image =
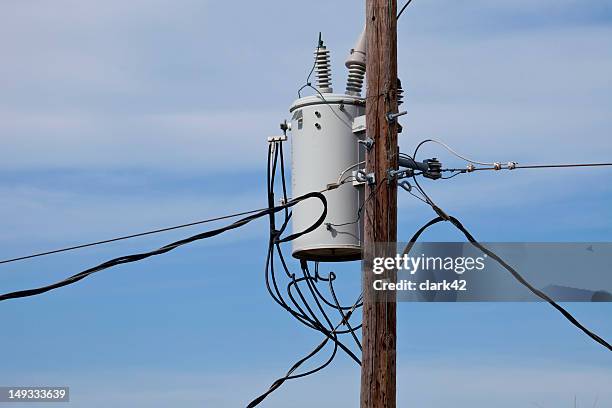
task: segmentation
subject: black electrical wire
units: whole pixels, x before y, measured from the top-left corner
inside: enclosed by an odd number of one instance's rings
[[[397,15],[396,19],[399,19],[404,11],[412,1],[413,0],[408,0],[401,9]]]
[[[160,233],[194,226],[217,221],[233,218],[244,215],[257,213],[265,209],[257,209],[255,210],[247,211],[193,222],[149,231],[145,232],[128,235],[115,238],[109,239],[58,249],[15,258],[8,259],[0,261],[0,264],[4,264],[54,254],[109,243]]]
[[[462,171],[459,171],[449,176],[441,176],[440,179],[446,180],[451,179],[461,174],[462,174],[466,173]]]
[[[305,230],[288,236],[278,240],[278,242],[288,242],[312,231],[322,224],[327,214],[327,201],[324,195],[318,192],[312,192],[296,198],[282,205],[262,210],[254,214],[239,220],[229,225],[192,236],[172,243],[155,250],[148,252],[118,257],[88,269],[56,283],[38,288],[18,291],[0,295],[0,301],[37,295],[65,286],[75,283],[97,272],[119,265],[139,261],[154,256],[166,253],[178,247],[200,240],[216,236],[230,230],[241,227],[256,219],[260,218],[269,214],[273,214],[286,208],[291,207],[306,199],[313,198],[318,198],[323,204],[323,209],[322,214],[317,221]]]
[[[368,196],[360,206],[357,212],[357,216],[354,221],[337,224],[331,223],[325,223],[330,227],[339,227],[348,225],[352,225],[358,223],[363,215],[363,210],[365,206],[372,198],[385,181],[387,181],[387,176],[379,182],[375,188]]]
[[[295,275],[290,273],[287,265],[284,259],[280,245],[277,242],[275,245],[280,260],[284,270],[287,277],[291,278],[294,284],[296,283]],[[273,259],[272,257],[271,267],[272,273],[271,275],[273,283],[275,287],[276,294],[281,302],[286,309],[288,305],[283,300],[277,285],[276,282],[273,265]],[[320,328],[325,326],[316,318],[316,314],[312,313],[312,310],[310,309],[313,318],[308,321],[308,326],[315,329],[320,331]],[[283,191],[286,198],[286,181],[283,169],[284,169],[284,163],[282,163],[283,157],[282,149],[282,145],[276,150],[280,150],[281,164],[281,174],[283,187]],[[299,306],[291,296],[290,291],[289,294],[292,301],[296,307],[301,313],[302,317],[306,317],[306,314]],[[270,189],[269,196],[273,198],[273,182],[268,184]],[[287,216],[286,219],[281,230],[282,230],[287,226],[288,218]],[[359,363],[359,360],[353,355],[349,354],[355,361]],[[321,294],[320,298],[326,303],[326,300]],[[340,346],[343,350],[348,351],[343,345]],[[316,296],[313,292],[312,294],[314,298],[315,296],[315,301],[317,301]],[[303,296],[300,291],[301,298],[306,302]],[[310,281],[314,280],[310,277],[306,276]],[[307,274],[307,264],[304,262],[305,266]],[[299,292],[299,285],[296,284],[296,288],[297,288]],[[276,154],[274,160],[276,161],[278,157]],[[274,169],[276,165],[272,164],[272,169]],[[274,221],[272,220],[270,225],[274,225]],[[336,332],[339,334],[345,334],[338,331]],[[324,333],[324,334],[328,335],[330,332]],[[300,281],[304,281],[304,279],[300,279]],[[317,294],[321,293],[317,290]],[[361,304],[357,305],[361,307]],[[291,287],[291,284],[288,286]],[[304,266],[302,269],[304,270]]]
[[[339,339],[339,335],[348,334],[355,336],[355,332],[362,326],[352,327],[348,321],[355,309],[362,306],[361,295],[346,314],[333,292],[337,304],[330,303],[316,286],[319,281],[324,282],[330,280],[318,274],[318,264],[315,264],[315,276],[310,275],[306,261],[301,261],[302,277],[297,277],[295,273],[291,273],[283,255],[280,241],[278,237],[287,226],[292,212],[285,212],[285,218],[281,227],[277,230],[274,214],[269,214],[270,236],[265,268],[265,277],[266,287],[273,300],[300,322],[306,326],[323,334],[325,338],[314,350],[292,366],[285,376],[275,381],[267,391],[252,401],[247,407],[254,407],[261,403],[267,396],[276,390],[287,380],[304,377],[317,372],[328,366],[336,356],[338,349],[342,349],[347,355],[360,364],[358,357]],[[283,199],[287,201],[286,184],[284,169],[282,143],[276,143],[269,146],[268,155],[267,188],[269,207],[274,204],[274,173],[277,167],[277,161],[280,155],[281,182],[283,190]],[[293,374],[299,367],[322,351],[324,347],[330,340],[334,343],[331,355],[322,363],[309,371],[299,374]],[[289,281],[286,285],[287,299],[282,295],[276,273],[274,260],[276,255],[280,261],[284,274]],[[325,310],[325,306],[341,311],[343,318],[335,327]],[[311,307],[308,297],[314,299],[316,307]],[[306,284],[307,292],[302,291],[300,284]],[[346,330],[338,329],[343,325],[347,326]],[[318,314],[323,317],[324,322],[319,319]],[[274,148],[275,154],[271,154]],[[294,296],[294,290],[298,297]]]
[[[485,247],[477,241],[461,223],[458,219],[447,214],[428,196],[419,184],[417,180],[413,177],[417,188],[426,199],[429,204],[439,217],[431,221],[432,225],[443,220],[450,221],[452,225],[459,229],[469,241],[496,261],[509,272],[515,279],[529,290],[535,295],[547,302],[563,315],[567,320],[582,331],[589,337],[612,352],[612,346],[606,341],[598,335],[587,328],[583,325],[568,311],[543,292],[534,287],[517,271],[508,264],[501,258],[493,252]],[[423,232],[423,228],[419,233]]]
[[[511,266],[496,254],[478,242],[463,225],[459,220],[449,215],[449,221],[464,234],[468,241],[495,260],[510,273],[520,283],[528,289],[535,295],[547,302],[562,314],[565,318],[582,331],[589,337],[609,350],[612,351],[612,346],[606,341],[598,335],[593,332],[580,323],[575,317],[546,294],[533,286],[525,279]]]
[[[335,346],[332,354],[326,362],[316,368],[304,373],[296,375],[292,375],[293,372],[303,364],[322,350],[329,340],[329,338],[325,338],[318,346],[307,355],[294,364],[289,370],[285,376],[275,381],[265,393],[256,398],[247,405],[247,408],[252,408],[258,405],[269,395],[280,387],[285,381],[304,377],[315,373],[327,367],[333,360],[337,351],[337,345]]]
[[[330,291],[333,297],[336,307],[342,318],[342,323],[346,324],[356,344],[361,351],[362,349],[362,345],[355,332],[355,330],[360,328],[362,326],[361,324],[355,329],[350,325],[349,320],[351,316],[352,312],[350,310],[346,315],[344,312],[336,295],[333,285],[335,278],[335,274],[332,272],[330,272],[328,282]]]
[[[298,98],[301,98],[301,91],[305,88],[311,85],[310,79],[316,67],[317,59],[317,55],[322,45],[322,36],[321,32],[319,32],[316,51],[315,52],[315,56],[312,67],[309,73],[303,86],[298,89]]]
[[[299,310],[297,312],[285,302],[281,294],[276,281],[276,276],[274,272],[273,259],[273,251],[272,247],[275,246],[278,252],[279,257],[285,273],[290,279],[295,280],[295,275],[290,273],[283,256],[279,243],[275,241],[275,237],[278,233],[274,228],[275,222],[272,218],[270,221],[271,229],[271,237],[270,241],[271,245],[266,262],[266,285],[270,294],[276,302],[288,311],[303,323],[312,328],[319,331],[322,326],[321,322],[316,319],[309,319],[304,312]],[[270,202],[273,202],[272,184],[268,183]],[[284,176],[282,170],[283,166],[281,163],[281,176],[283,176],[283,183],[285,183]],[[286,227],[288,221],[288,217],[285,221],[281,230]],[[274,291],[270,286],[270,280],[274,288]],[[271,155],[269,150],[269,160]],[[272,164],[270,167],[275,168]],[[277,156],[275,156],[276,161]]]
[[[304,278],[300,278],[300,280],[303,279],[306,283],[311,295],[314,299],[319,311],[324,318],[330,328],[330,329],[334,327],[329,317],[320,302],[318,297],[315,292],[312,288],[312,281],[303,270]],[[351,358],[359,365],[361,365],[361,361],[349,348],[345,346],[342,342],[338,341],[338,346],[342,348],[350,358]],[[304,299],[298,286],[295,287],[303,300]],[[338,324],[342,324],[342,321]]]
[[[319,274],[318,269],[318,262],[315,262],[315,276],[313,277],[307,269],[305,270],[308,275],[309,279],[316,283],[320,280],[321,281],[328,282],[332,281],[333,282],[336,278],[335,274],[331,271],[327,278]],[[351,309],[354,306],[342,306],[338,304],[333,303],[327,299],[317,287],[315,284],[314,288],[317,292],[318,295],[321,300],[330,307],[336,309],[342,310],[342,311]],[[358,306],[362,306],[359,303]],[[333,275],[333,278],[330,277]]]
[[[313,89],[319,96],[323,101],[324,103],[339,120],[346,126],[350,129],[352,130],[352,125],[349,123],[344,119],[334,110],[332,106],[327,100],[323,94],[315,87],[309,83],[303,86],[305,87],[309,87]]]

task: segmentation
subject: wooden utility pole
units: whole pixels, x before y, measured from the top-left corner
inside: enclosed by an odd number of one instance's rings
[[[364,260],[369,259],[374,243],[397,242],[397,185],[395,180],[389,180],[388,170],[397,168],[398,150],[396,120],[388,120],[387,113],[397,113],[397,41],[396,24],[397,0],[366,0],[366,27],[367,49],[366,77],[367,81],[366,120],[366,135],[375,142],[365,157],[367,173],[374,173],[374,183],[366,185],[366,198],[364,228]],[[366,260],[363,273],[363,345],[361,375],[361,408],[396,408],[396,302],[395,293],[375,294],[372,283],[383,276],[373,274],[371,267]],[[395,281],[395,272],[383,277]]]

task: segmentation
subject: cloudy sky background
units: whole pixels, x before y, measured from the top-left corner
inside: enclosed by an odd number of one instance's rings
[[[343,90],[346,73],[342,61],[362,27],[364,11],[360,1],[277,1],[247,2],[135,0],[128,2],[3,0],[0,5],[0,256],[2,258],[264,206],[265,137],[275,134],[308,71],[319,30],[332,51],[334,88]],[[0,384],[56,384],[72,386],[72,407],[244,406],[320,340],[298,325],[268,298],[263,281],[266,227],[265,220],[241,230],[147,261],[111,270],[76,285],[34,299],[5,302],[0,308],[2,360]],[[423,138],[437,137],[475,159],[543,163],[612,161],[612,5],[605,1],[544,0],[511,2],[415,0],[398,23],[399,74],[406,89],[401,147],[408,152]],[[612,407],[612,357],[543,304],[401,304],[398,313],[398,387],[401,404],[435,407],[547,407],[571,405],[575,394],[584,406]],[[450,213],[459,217],[483,241],[612,241],[610,169],[579,170],[542,170],[479,174],[426,184],[429,193]],[[195,229],[0,267],[1,292],[49,283],[112,257],[160,245],[201,230]],[[342,355],[333,366],[316,376],[287,384],[265,401],[267,407],[357,406],[359,369]],[[605,338],[612,338],[611,305],[568,305],[582,321]],[[431,210],[409,196],[400,197],[400,238],[406,238],[432,216]],[[343,295],[350,299],[359,289],[358,265],[326,267],[342,271]],[[431,240],[461,239],[449,226],[437,226],[425,238]],[[423,150],[423,157],[438,156],[451,165],[463,165],[433,145]]]

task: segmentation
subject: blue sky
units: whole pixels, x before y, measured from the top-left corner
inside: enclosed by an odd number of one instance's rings
[[[0,5],[0,258],[264,206],[265,138],[276,133],[310,67],[312,53],[319,30],[332,52],[334,87],[342,90],[346,73],[342,61],[363,26],[364,7],[357,1],[271,1],[238,3],[213,1],[4,1]],[[70,287],[32,299],[3,302],[0,308],[2,361],[0,384],[52,384],[72,386],[73,407],[232,407],[245,405],[320,340],[318,336],[299,326],[267,296],[263,280],[266,224],[264,220],[240,230],[147,261],[115,268]],[[399,74],[406,89],[401,147],[410,152],[420,140],[436,136],[475,158],[526,163],[611,161],[612,85],[612,7],[609,2],[564,0],[471,2],[415,0],[400,20],[398,31]],[[553,407],[572,404],[575,394],[582,406],[612,407],[612,356],[569,325],[550,306],[539,304],[400,304],[398,314],[398,396],[401,406],[458,407]],[[475,174],[425,186],[443,208],[461,219],[481,241],[612,241],[612,192],[609,169]],[[0,285],[4,293],[57,280],[112,257],[158,246],[202,229],[193,229],[0,267]],[[357,406],[360,370],[342,355],[333,366],[312,377],[286,384],[262,405],[268,407]],[[408,239],[415,229],[432,217],[431,210],[409,196],[400,196],[399,239]],[[568,304],[578,318],[605,338],[612,338],[611,305]],[[325,266],[338,272],[343,298],[352,298],[359,290],[358,264]],[[425,235],[428,240],[460,240],[452,229],[440,224]],[[434,145],[422,153],[460,165]]]

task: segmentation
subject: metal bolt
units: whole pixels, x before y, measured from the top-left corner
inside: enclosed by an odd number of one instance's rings
[[[362,140],[358,140],[358,143],[364,145],[369,152],[374,145],[374,140],[368,137],[366,139]]]
[[[392,112],[387,113],[386,117],[389,122],[393,122],[394,121],[399,117],[407,114],[407,111],[401,111],[403,112],[395,113],[390,113]]]

